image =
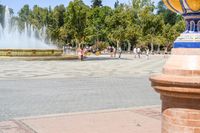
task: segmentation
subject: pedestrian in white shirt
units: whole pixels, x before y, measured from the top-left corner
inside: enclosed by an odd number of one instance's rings
[[[136,46],[133,50],[134,57],[136,58],[137,54],[137,50]]]
[[[137,54],[140,59],[140,57],[141,51],[139,47],[137,49]]]

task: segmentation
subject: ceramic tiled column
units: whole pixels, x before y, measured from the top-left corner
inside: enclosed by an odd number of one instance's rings
[[[160,94],[162,102],[162,133],[200,133],[200,12],[199,14],[200,6],[200,0],[164,0],[164,2],[169,9],[175,12],[182,14],[186,21],[186,31],[180,35],[175,42],[172,50],[172,54],[168,60],[163,68],[162,74],[152,75],[150,79],[152,83],[152,87]]]

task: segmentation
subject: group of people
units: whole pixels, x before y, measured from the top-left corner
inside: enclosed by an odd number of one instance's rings
[[[122,54],[122,50],[121,47],[118,47],[117,49],[113,46],[109,46],[107,49],[107,51],[109,51],[111,57],[113,58],[114,57],[115,59],[118,53],[118,58],[120,59]],[[133,48],[133,53],[135,58],[138,58],[136,57],[141,58],[142,53],[146,52],[145,53],[145,54],[148,60],[149,58],[149,56],[150,52],[148,48],[145,48],[144,51],[143,50],[142,52],[140,47],[137,47]]]
[[[121,47],[115,48],[114,46],[110,46],[106,48],[107,52],[109,52],[111,58],[119,58],[120,60],[122,53],[122,49]],[[135,58],[141,58],[142,53],[145,53],[147,59],[149,59],[149,56],[150,52],[148,48],[145,48],[144,51],[143,50],[142,52],[140,47],[136,47],[134,48],[133,49],[133,54]],[[86,47],[84,48],[79,48],[77,51],[79,58],[81,61],[83,60],[86,53],[89,52],[94,52],[92,48],[93,47]]]
[[[68,46],[63,46],[63,54],[70,54],[71,53],[73,48],[71,47],[73,46],[66,45]]]
[[[139,47],[135,47],[134,49],[133,47],[133,53],[135,58],[138,58],[136,57],[141,58],[142,51],[141,50]],[[145,51],[144,51],[147,58],[148,60],[149,58],[149,53],[150,53],[148,48],[145,48]]]
[[[92,53],[97,55],[100,51],[99,50],[98,48],[95,49],[90,46],[91,47],[87,46],[85,47],[81,47],[77,49],[77,53],[79,57],[80,60],[83,61],[84,57],[87,55]]]
[[[120,60],[122,52],[121,46],[120,48],[119,46],[117,50],[114,46],[109,46],[107,49],[107,51],[109,51],[112,58],[114,58],[112,57],[116,58],[117,52],[119,56],[118,57]]]

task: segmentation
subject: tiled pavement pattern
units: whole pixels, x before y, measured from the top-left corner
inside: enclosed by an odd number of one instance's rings
[[[127,109],[112,110],[92,112],[68,114],[64,114],[48,116],[28,118],[19,119],[11,121],[5,122],[0,122],[0,133],[81,133],[137,133],[160,133],[160,128],[161,124],[160,119],[160,109],[159,105],[154,107],[146,107],[135,109],[131,108]]]
[[[78,61],[18,61],[0,60],[0,79],[28,79],[37,79],[56,78],[60,78],[83,77],[129,77],[141,75],[145,75],[158,72],[161,71],[161,67],[162,67],[165,61],[165,59],[161,56],[154,56],[149,59],[151,60],[147,60],[144,56],[142,59],[133,59],[133,55],[124,55],[124,59],[110,59],[109,56],[97,57],[91,57],[85,61],[82,62]]]

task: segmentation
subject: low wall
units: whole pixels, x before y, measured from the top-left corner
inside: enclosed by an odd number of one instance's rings
[[[23,56],[21,57],[26,56],[61,56],[63,53],[63,51],[58,49],[0,49],[0,56]]]

